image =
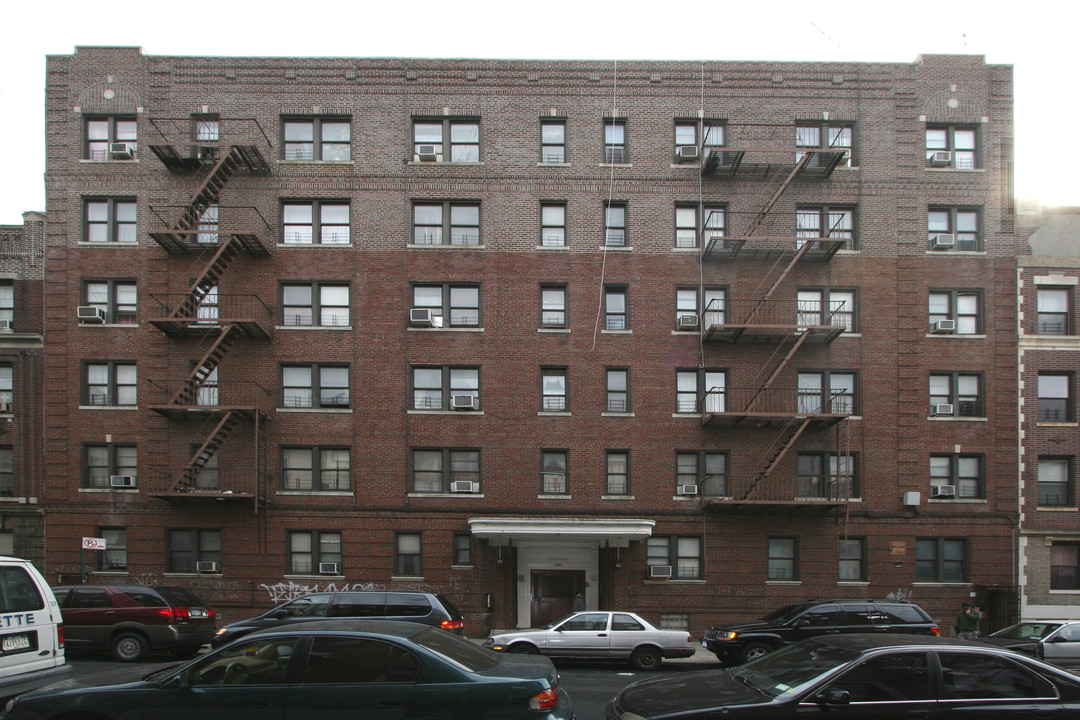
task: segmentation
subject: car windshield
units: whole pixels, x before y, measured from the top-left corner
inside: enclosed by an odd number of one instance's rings
[[[575,615],[577,613],[572,613],[563,617],[556,621],[546,624],[539,629],[549,630],[564,622]]]
[[[783,623],[803,612],[810,606],[805,603],[798,603],[785,606],[763,617],[762,620]]]
[[[1027,640],[1039,640],[1045,638],[1060,627],[1061,623],[1033,622],[1021,623],[992,633],[992,637],[1008,639]]]
[[[731,674],[745,683],[773,697],[777,697],[798,691],[824,674],[859,657],[858,651],[832,645],[824,640],[789,646],[768,654],[757,660],[731,670]]]
[[[415,644],[425,648],[439,655],[472,672],[481,672],[489,669],[500,662],[500,655],[476,644],[440,629],[429,628],[414,635],[411,639]]]

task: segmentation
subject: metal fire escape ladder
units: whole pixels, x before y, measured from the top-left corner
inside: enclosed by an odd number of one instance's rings
[[[216,251],[207,264],[200,276],[196,278],[186,292],[185,297],[177,307],[173,309],[170,317],[175,319],[196,318],[198,311],[206,297],[218,284],[220,277],[239,253],[237,242],[233,239],[229,239],[220,244]]]
[[[805,329],[799,335],[789,350],[785,355],[773,369],[769,376],[757,390],[757,391],[747,404],[746,411],[751,413],[757,403],[768,391],[791,359],[801,347],[809,336],[809,331]]]
[[[180,477],[169,491],[173,493],[181,493],[192,492],[198,489],[198,479],[201,472],[215,455],[222,445],[232,434],[240,422],[241,416],[240,410],[229,410],[223,416],[203,443],[195,452],[182,472]]]
[[[197,405],[197,399],[199,390],[217,367],[222,357],[226,355],[235,341],[233,326],[225,324],[221,326],[221,330],[208,350],[195,366],[181,388],[169,401],[169,406],[190,406]]]
[[[766,484],[774,470],[797,440],[810,424],[810,418],[792,418],[782,426],[771,442],[764,455],[754,479],[742,500],[752,500],[754,495]]]
[[[211,166],[197,189],[185,206],[184,212],[169,232],[152,233],[153,238],[171,252],[186,252],[193,244],[190,240],[190,236],[196,233],[200,219],[207,208],[217,203],[222,189],[239,169],[246,164],[240,151],[234,146]]]

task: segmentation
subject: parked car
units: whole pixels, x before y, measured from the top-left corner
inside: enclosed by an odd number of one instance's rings
[[[676,674],[637,682],[621,690],[605,709],[604,720],[711,720],[728,717],[758,720],[820,717],[832,720],[930,718],[937,720],[991,718],[995,720],[1072,717],[1080,714],[1080,676],[1023,655],[971,641],[896,634],[857,633],[825,636],[796,643],[739,667]]]
[[[1080,621],[1032,621],[1017,624],[997,631],[981,639],[983,642],[1025,653],[1052,663],[1062,665],[1071,665],[1080,664]]]
[[[22,696],[8,704],[3,720],[50,720],[58,718],[154,718],[158,720],[242,720],[246,718],[382,718],[400,720],[439,718],[498,718],[502,720],[574,720],[574,711],[569,695],[560,688],[558,674],[548,658],[500,655],[440,629],[415,623],[353,620],[337,621],[323,620],[253,633],[180,667],[165,668],[137,682],[98,687],[57,689]]]
[[[62,613],[44,578],[30,561],[0,555],[0,698],[5,698],[36,689],[59,680],[71,671],[71,666],[66,664]]]
[[[640,616],[629,612],[607,612],[588,611],[574,613],[541,629],[494,634],[485,640],[484,645],[496,651],[513,653],[538,654],[559,657],[629,661],[638,670],[651,670],[659,667],[665,658],[684,658],[694,655],[692,637],[686,631],[658,629]]]
[[[821,635],[842,633],[875,632],[940,635],[940,629],[928,614],[916,605],[902,602],[877,600],[810,600],[785,606],[757,621],[711,626],[704,634],[701,641],[703,646],[714,653],[722,663],[745,663],[780,648],[785,644]]]
[[[217,647],[259,629],[278,628],[294,623],[323,619],[382,619],[414,622],[435,626],[463,637],[465,625],[463,615],[445,596],[436,593],[401,591],[351,591],[317,593],[301,596],[254,617],[225,625],[218,630],[212,641],[212,646]]]
[[[216,632],[216,611],[187,589],[177,587],[130,585],[79,585],[55,587],[52,590],[61,606],[65,621],[66,642],[69,649],[108,650],[117,661],[136,662],[145,660],[151,652],[165,651],[181,657],[190,657],[211,640]]]

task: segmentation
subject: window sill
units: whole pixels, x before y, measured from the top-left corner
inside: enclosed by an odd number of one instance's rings
[[[474,327],[470,326],[466,327],[462,326],[457,326],[437,328],[433,327],[420,327],[410,326],[406,329],[410,331],[421,332],[484,332],[484,327]]]
[[[538,162],[536,167],[571,167],[571,163],[565,162]]]
[[[102,247],[117,248],[121,247],[126,248],[139,248],[139,241],[131,242],[108,241],[102,242],[93,242],[80,240],[76,243],[78,247]]]
[[[340,573],[327,574],[317,573],[300,573],[296,574],[287,574],[283,575],[283,580],[310,580],[323,578],[334,579],[344,579],[344,575]]]
[[[602,245],[597,249],[601,251],[616,252],[633,252],[633,246],[617,245]]]
[[[125,406],[95,405],[81,405],[77,407],[80,410],[108,410],[131,411],[136,411],[139,409],[137,405]]]
[[[928,503],[941,504],[989,504],[986,498],[936,498],[930,497],[926,499]]]
[[[301,490],[277,490],[274,495],[281,496],[323,497],[353,497],[352,491],[339,491],[341,490],[329,491]]]
[[[78,493],[103,494],[110,494],[114,493],[119,494],[139,494],[139,488],[79,488]]]
[[[625,335],[629,335],[633,333],[633,331],[629,329],[625,330],[602,329],[600,334]]]
[[[1078,427],[1078,423],[1074,421],[1066,422],[1056,422],[1036,421],[1036,427],[1052,427],[1073,428]]]
[[[537,329],[537,333],[562,334],[568,334],[572,331],[568,328],[544,328],[542,327]]]
[[[540,245],[536,246],[536,251],[549,251],[568,252],[571,248],[567,245]]]
[[[303,413],[326,414],[353,414],[352,408],[294,408],[280,407],[275,410],[280,413]]]
[[[325,160],[277,159],[278,165],[318,165],[341,166],[352,166],[356,162],[352,160]]]
[[[276,325],[274,330],[291,331],[293,330],[298,331],[323,330],[330,331],[353,331],[352,325],[344,326],[337,325],[333,326],[312,325],[308,326],[294,325]]]
[[[473,493],[469,493],[425,492],[407,492],[407,498],[434,498],[438,499],[455,498],[485,499],[484,492]]]
[[[212,573],[182,572],[166,572],[161,575],[167,578],[171,577],[180,578],[222,578],[223,576],[222,572]]]
[[[912,582],[913,587],[943,587],[966,588],[971,588],[971,583],[967,581],[954,582],[936,581],[918,581],[913,583]]]
[[[1047,591],[1049,595],[1076,595],[1080,594],[1080,589],[1050,589]]]
[[[980,339],[985,340],[987,336],[984,334],[944,334],[928,333],[924,336],[927,338],[952,339]]]
[[[88,323],[80,322],[77,327],[84,328],[127,328],[135,330],[139,329],[139,325],[136,323]]]
[[[137,164],[141,161],[139,158],[125,159],[116,159],[118,160],[108,159],[98,160],[86,158],[82,158],[78,161],[82,164],[103,164],[107,165],[116,164]]]
[[[0,504],[38,504],[38,499],[34,496],[20,496],[10,495],[8,496],[0,496]]]
[[[631,412],[602,412],[600,417],[614,417],[631,418],[636,417],[635,413]]]
[[[675,253],[696,254],[694,255],[700,254],[700,248],[696,247],[673,247],[671,251]]]
[[[569,417],[573,414],[569,411],[538,411],[537,415],[540,417]]]
[[[974,174],[986,173],[986,168],[966,168],[944,167],[923,167],[924,172],[939,173],[976,173]]]
[[[766,586],[801,586],[802,584],[801,580],[766,580]]]
[[[966,421],[977,422],[987,422],[988,418],[984,416],[928,416],[926,420],[934,422],[962,422]]]
[[[419,582],[424,581],[424,576],[406,576],[392,575],[391,578],[392,581],[396,581]]]
[[[643,584],[650,585],[677,584],[698,585],[702,585],[706,584],[706,581],[702,579],[694,579],[684,578],[680,579],[672,578],[663,580],[645,579]]]
[[[572,496],[569,494],[539,494],[536,499],[543,500],[559,500],[568,501],[572,499]]]
[[[460,564],[452,564],[451,567],[452,570],[471,570],[475,569],[475,566],[471,564],[464,565]]]
[[[1080,509],[1076,506],[1037,506],[1036,510],[1039,512],[1049,512],[1053,513],[1058,512],[1076,512]]]
[[[436,250],[457,251],[486,250],[485,244],[469,245],[439,244],[418,244],[408,243],[405,249],[414,250]]]
[[[317,243],[313,242],[307,243],[285,243],[279,242],[275,244],[277,248],[316,248],[325,249],[329,248],[340,249],[353,249],[353,243]]]
[[[600,499],[603,500],[611,500],[615,501],[626,500],[636,500],[635,496],[631,495],[602,495]]]
[[[957,256],[972,257],[982,257],[987,255],[986,250],[969,251],[971,250],[933,250],[928,249],[924,252],[928,256],[934,256],[953,257]]]
[[[467,415],[484,416],[484,410],[434,410],[412,409],[408,409],[406,414],[413,415]]]
[[[446,166],[461,167],[479,167],[484,166],[485,162],[481,161],[433,161],[411,160],[408,163],[409,166],[437,166],[442,167]]]
[[[691,413],[675,412],[671,414],[672,418],[699,419],[700,419],[704,416],[700,413]]]
[[[126,577],[130,574],[127,570],[120,571],[93,570],[89,573],[96,577]]]
[[[632,163],[599,163],[598,166],[602,168],[631,168],[633,167]]]
[[[867,581],[853,581],[849,580],[847,581],[839,580],[836,584],[841,587],[868,587],[870,583]]]

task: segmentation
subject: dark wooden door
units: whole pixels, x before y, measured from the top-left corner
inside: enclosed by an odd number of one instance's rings
[[[532,592],[530,622],[531,627],[542,627],[559,619],[571,612],[573,599],[576,594],[585,592],[585,571],[533,570],[532,575]]]

